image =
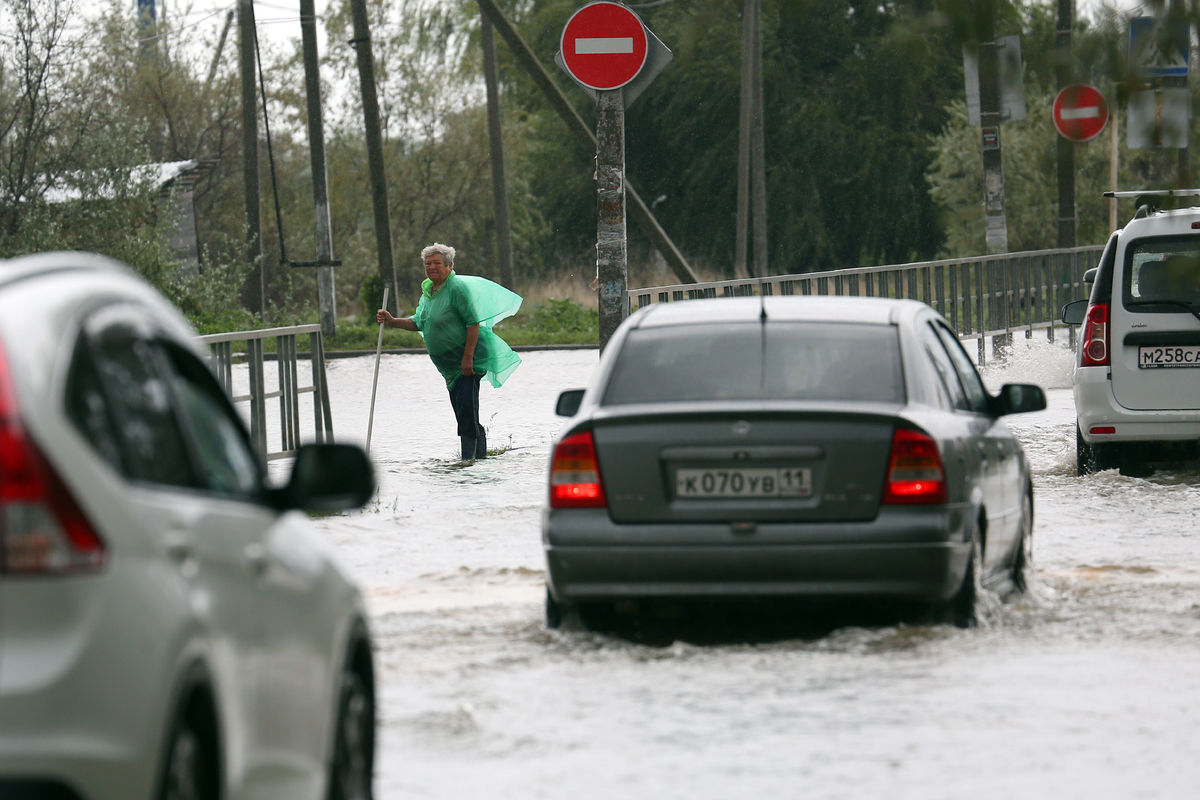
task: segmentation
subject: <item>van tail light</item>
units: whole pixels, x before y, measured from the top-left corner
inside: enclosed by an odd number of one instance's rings
[[[0,574],[43,576],[97,571],[105,564],[107,548],[59,477],[27,435],[19,418],[4,350],[0,349]]]
[[[1095,304],[1088,307],[1083,327],[1082,335],[1083,339],[1082,348],[1081,366],[1107,366],[1109,362],[1110,347],[1108,318],[1109,314],[1109,306],[1105,304]]]
[[[550,508],[592,508],[605,507],[607,502],[600,474],[593,436],[589,430],[566,437],[554,448],[550,478]]]
[[[927,434],[909,429],[899,428],[894,431],[883,496],[884,504],[940,504],[946,502],[947,496],[945,472],[936,442]]]

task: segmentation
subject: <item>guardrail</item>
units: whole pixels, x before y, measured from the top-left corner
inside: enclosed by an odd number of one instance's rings
[[[1053,341],[1061,307],[1071,300],[1086,297],[1082,276],[1085,270],[1098,262],[1103,246],[1090,246],[873,267],[861,267],[788,275],[630,289],[625,293],[628,313],[655,303],[712,297],[775,295],[850,295],[918,299],[940,311],[963,340],[977,340],[979,364],[986,363],[986,337],[993,337],[993,352],[1008,342],[1015,331],[1023,330],[1031,338],[1034,330],[1046,330],[1048,340]],[[1074,346],[1075,328],[1067,327],[1070,344]]]
[[[300,410],[299,395],[313,392],[313,411],[316,442],[333,441],[332,419],[320,324],[306,325],[214,334],[198,337],[210,347],[211,360],[219,382],[235,402],[248,402],[251,439],[261,457],[268,461],[294,455],[300,443]],[[233,364],[235,354],[232,345],[243,342],[246,346],[244,354],[248,365],[249,393],[234,395]],[[297,336],[309,334],[312,384],[299,386]],[[269,452],[267,432],[267,402],[276,397],[279,401],[280,450]],[[273,337],[276,341],[278,389],[268,390],[266,383],[264,341]]]

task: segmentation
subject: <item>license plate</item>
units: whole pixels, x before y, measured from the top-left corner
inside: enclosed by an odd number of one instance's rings
[[[1191,345],[1187,346],[1139,346],[1138,367],[1142,369],[1200,367],[1200,345]]]
[[[807,497],[812,495],[811,469],[799,467],[782,467],[778,468],[743,468],[679,469],[676,473],[676,496],[680,498]]]

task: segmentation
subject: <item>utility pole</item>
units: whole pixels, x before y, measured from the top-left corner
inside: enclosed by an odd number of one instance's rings
[[[497,253],[501,283],[511,289],[514,285],[512,239],[506,188],[506,178],[500,109],[498,68],[492,24],[481,10],[481,33],[487,101],[489,139],[491,158],[494,210],[497,244]]]
[[[1077,232],[1076,207],[1075,143],[1063,136],[1057,136],[1058,209],[1058,247],[1063,248],[1075,247]],[[1074,0],[1057,0],[1056,67],[1056,79],[1060,90],[1073,83],[1072,42],[1072,32],[1074,13]]]
[[[751,161],[752,177],[753,233],[755,272],[762,277],[769,275],[767,229],[767,196],[765,162],[765,128],[763,86],[762,40],[762,15],[761,0],[751,0],[754,6],[752,19],[753,27],[753,46]]]
[[[243,175],[246,231],[246,257],[252,269],[246,294],[247,306],[261,318],[265,317],[265,280],[261,248],[260,194],[258,170],[257,107],[255,83],[256,70],[255,49],[255,20],[252,0],[239,0],[238,10],[242,106]]]
[[[623,90],[599,91],[596,107],[598,144],[596,173],[598,189],[597,264],[599,320],[599,339],[602,350],[625,317],[623,306],[627,279],[627,228],[625,194],[625,135]]]
[[[989,254],[1005,253],[1009,250],[1005,210],[1005,200],[1000,131],[1001,109],[997,51],[993,28],[994,19],[988,18],[986,40],[979,44],[980,111],[985,199],[985,233],[986,249]]]
[[[765,178],[765,136],[763,90],[761,0],[745,0],[742,24],[742,43],[743,47],[740,90],[737,204],[734,269],[736,275],[747,274],[752,277],[762,277],[768,274],[767,208]],[[753,231],[753,262],[747,263],[748,238]]]
[[[314,200],[316,261],[320,322],[323,338],[336,336],[336,301],[334,281],[331,224],[327,182],[327,172],[323,131],[323,122],[314,0],[300,0],[303,57],[305,73],[310,157]]]
[[[383,154],[381,126],[372,49],[365,0],[351,0],[353,35],[351,42],[356,51],[363,107],[365,135],[371,187],[378,260],[378,273],[382,286],[392,285],[398,311],[399,307],[398,281],[393,257],[386,176]]]

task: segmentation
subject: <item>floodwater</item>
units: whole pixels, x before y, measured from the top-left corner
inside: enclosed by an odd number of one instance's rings
[[[1040,340],[1019,346],[1009,363],[984,371],[989,384],[1032,380],[1048,390],[1048,410],[1011,419],[1035,470],[1035,580],[1030,594],[989,604],[984,626],[972,629],[844,615],[823,628],[809,620],[765,637],[724,635],[646,641],[620,632],[548,632],[543,625],[543,570],[539,528],[549,444],[562,423],[552,412],[559,390],[585,385],[597,362],[596,350],[529,352],[505,388],[483,388],[481,405],[492,448],[508,448],[501,456],[465,468],[458,465],[453,419],[442,382],[424,355],[385,355],[381,360],[371,448],[380,484],[377,498],[361,513],[318,519],[365,590],[377,649],[381,722],[376,787],[379,798],[975,798],[1194,798],[1200,779],[1200,560],[1200,471],[1167,471],[1143,480],[1110,472],[1076,478],[1069,352]],[[340,440],[366,442],[375,357],[329,361],[335,431]]]

